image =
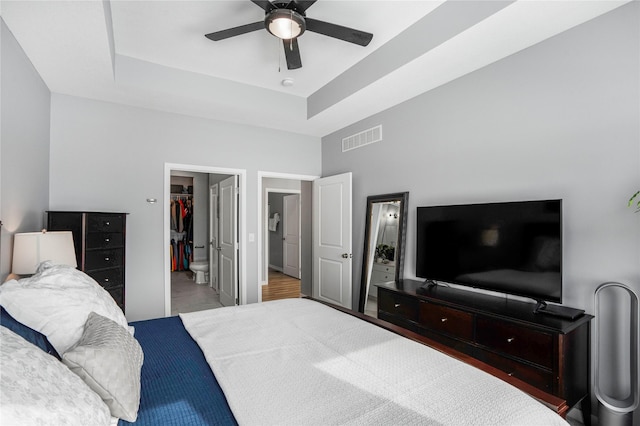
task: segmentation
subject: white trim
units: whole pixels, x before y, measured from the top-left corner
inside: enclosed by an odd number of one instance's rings
[[[170,197],[170,184],[172,171],[184,171],[214,174],[237,175],[239,178],[239,188],[240,192],[239,203],[239,209],[240,219],[238,224],[239,228],[239,252],[240,256],[239,279],[239,304],[243,305],[247,303],[246,298],[246,262],[246,206],[246,177],[247,173],[246,169],[237,169],[197,165],[193,165],[170,163],[165,163],[164,172],[164,242],[164,246],[168,247],[170,243],[170,213],[169,209]],[[164,249],[164,276],[165,298],[165,316],[171,316],[171,290],[170,261],[169,250]]]
[[[264,273],[268,273],[268,269],[263,270],[263,259],[265,255],[263,243],[265,229],[268,229],[265,221],[269,218],[263,217],[268,205],[268,199],[263,201],[263,192],[265,189],[270,192],[294,193],[301,193],[301,190],[269,188],[263,188],[263,178],[273,178],[304,181],[312,181],[320,178],[320,176],[291,174],[278,172],[258,171],[257,174],[258,186],[257,196],[258,198],[257,205],[259,206],[258,235],[258,257],[257,262],[258,292],[258,303],[262,303],[262,286],[265,282],[262,277]]]
[[[269,264],[268,267],[275,270],[279,272],[281,272],[284,270],[281,267],[274,265]]]

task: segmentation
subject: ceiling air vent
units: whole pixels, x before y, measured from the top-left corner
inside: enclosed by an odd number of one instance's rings
[[[342,152],[350,151],[351,150],[362,147],[366,145],[381,141],[382,139],[382,126],[380,125],[375,127],[347,137],[342,139]]]

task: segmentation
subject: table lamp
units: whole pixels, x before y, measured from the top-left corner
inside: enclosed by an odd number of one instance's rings
[[[50,261],[56,264],[62,264],[77,267],[72,231],[56,231],[48,232],[44,230],[40,232],[20,233],[14,234],[14,239],[12,269],[12,274],[23,275],[30,275],[35,273],[38,266],[42,261]]]

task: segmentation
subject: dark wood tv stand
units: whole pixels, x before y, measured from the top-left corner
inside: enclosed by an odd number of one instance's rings
[[[378,318],[429,338],[499,369],[546,392],[564,399],[571,408],[580,401],[585,424],[589,426],[591,413],[590,382],[590,322],[593,316],[584,314],[572,321],[559,317],[533,313],[535,304],[509,298],[490,295],[443,286],[423,286],[424,282],[412,280],[402,280],[397,283],[378,288]]]

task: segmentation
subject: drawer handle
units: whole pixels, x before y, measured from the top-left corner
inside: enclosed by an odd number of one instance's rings
[[[110,241],[110,238],[104,238],[106,239],[103,241],[108,242]]]
[[[401,306],[401,304],[394,304],[394,307],[397,308]]]
[[[111,259],[109,257],[105,257],[104,259],[105,261],[109,261]]]
[[[105,278],[104,280],[105,282],[109,282],[109,278]]]
[[[108,221],[106,222],[105,223],[106,226],[110,226],[110,222]]]
[[[443,322],[443,323],[447,321],[449,319],[447,318],[441,318],[441,322]]]
[[[510,338],[508,338],[507,341],[509,343],[511,343],[516,339],[512,337]]]

